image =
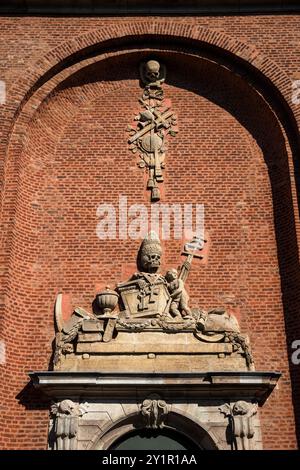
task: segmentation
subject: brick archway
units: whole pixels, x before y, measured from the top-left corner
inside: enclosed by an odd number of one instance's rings
[[[206,27],[152,21],[151,23],[138,22],[134,23],[120,23],[117,28],[105,27],[79,36],[58,46],[49,52],[24,73],[24,75],[8,92],[9,97],[0,114],[0,122],[3,136],[0,142],[0,151],[3,155],[3,170],[5,175],[6,161],[11,145],[20,149],[20,136],[25,134],[27,125],[42,102],[62,80],[66,79],[77,70],[102,58],[109,57],[111,51],[143,47],[144,42],[158,46],[167,42],[180,49],[184,47],[200,52],[203,47],[210,48],[228,59],[229,63],[233,61],[248,67],[249,72],[255,72],[264,83],[272,92],[285,115],[274,111],[283,128],[288,127],[292,133],[291,146],[296,154],[300,144],[298,134],[300,126],[300,109],[292,101],[292,81],[284,71],[272,60],[261,53],[254,45],[245,43],[226,34]]]
[[[204,27],[179,24],[163,23],[153,23],[132,23],[120,24],[118,28],[105,27],[77,37],[60,45],[51,51],[38,61],[33,68],[24,73],[24,77],[8,91],[11,97],[4,108],[3,115],[5,120],[19,115],[26,101],[53,77],[63,70],[98,52],[106,53],[109,49],[134,43],[137,45],[141,42],[150,41],[154,39],[163,41],[167,40],[179,44],[186,43],[200,49],[204,45],[208,45],[221,51],[247,64],[260,73],[277,91],[283,101],[292,114],[300,127],[300,111],[292,102],[292,82],[283,70],[272,60],[264,55],[253,45],[245,43],[218,31]]]

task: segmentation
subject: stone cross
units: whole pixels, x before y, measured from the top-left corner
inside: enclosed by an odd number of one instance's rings
[[[203,249],[204,244],[206,240],[200,237],[196,236],[194,236],[191,242],[185,244],[183,253],[181,254],[187,257],[186,261],[182,264],[179,275],[179,278],[183,280],[184,283],[186,281],[190,271],[192,262],[194,258],[203,259],[203,256],[197,253],[197,251],[199,251]]]

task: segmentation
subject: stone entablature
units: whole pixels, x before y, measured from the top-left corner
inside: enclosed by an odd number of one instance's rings
[[[85,450],[92,449],[108,449],[113,442],[130,431],[147,428],[180,429],[182,433],[191,439],[199,449],[239,449],[262,449],[259,418],[256,409],[263,404],[275,386],[280,375],[276,373],[242,372],[188,373],[166,373],[162,374],[140,373],[54,372],[34,372],[30,374],[34,386],[55,400],[51,409],[50,432],[50,448],[66,450],[71,449]]]

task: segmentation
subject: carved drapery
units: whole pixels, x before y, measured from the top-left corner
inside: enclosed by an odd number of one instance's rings
[[[232,441],[232,445],[233,449],[238,450],[250,450],[253,448],[252,444],[252,440],[254,436],[254,430],[253,421],[252,417],[257,413],[258,403],[249,403],[245,401],[241,400],[231,405],[227,404],[222,405],[219,409],[228,418],[229,422],[229,427]]]
[[[62,401],[53,404],[51,408],[51,414],[54,416],[52,433],[53,439],[53,448],[56,450],[77,450],[77,435],[79,423],[79,419],[86,411],[83,406],[76,404],[71,400],[66,399]]]

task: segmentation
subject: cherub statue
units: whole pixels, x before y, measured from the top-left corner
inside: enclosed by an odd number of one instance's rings
[[[188,294],[184,286],[184,281],[179,277],[176,269],[170,269],[166,274],[165,278],[167,282],[168,291],[169,291],[171,298],[170,310],[169,311],[172,316],[177,319],[186,318],[192,318],[191,310],[188,306],[189,298]]]

